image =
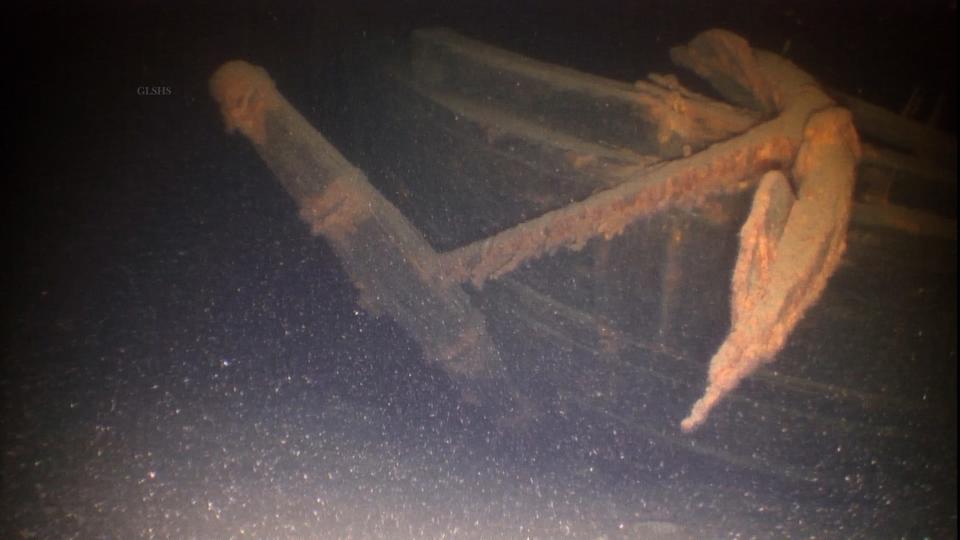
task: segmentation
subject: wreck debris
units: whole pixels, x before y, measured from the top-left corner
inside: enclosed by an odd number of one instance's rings
[[[370,311],[387,313],[422,345],[426,357],[441,366],[460,387],[467,399],[484,404],[493,403],[513,414],[521,414],[525,406],[507,377],[496,347],[487,333],[485,320],[459,285],[437,271],[436,254],[414,226],[368,182],[364,174],[353,166],[278,93],[274,84],[264,69],[239,61],[225,63],[210,79],[210,92],[220,105],[228,131],[238,130],[246,136],[300,208],[300,215],[313,233],[327,239],[359,291],[361,304]]]
[[[850,153],[848,162],[831,163],[795,195],[789,180],[771,181],[756,196],[762,201],[778,185],[774,206],[755,203],[755,212],[762,212],[752,223],[765,223],[777,215],[774,228],[744,229],[744,244],[734,282],[734,324],[727,342],[711,363],[708,391],[681,426],[688,432],[704,421],[709,410],[744,378],[777,353],[804,312],[819,296],[842,251],[850,205],[855,166],[861,152],[850,121],[834,117],[808,124],[808,119],[834,104],[812,78],[781,57],[761,51],[752,51],[743,39],[724,31],[713,30],[696,37],[688,48],[674,48],[673,59],[706,77],[722,95],[742,105],[780,112],[776,118],[732,139],[720,142],[688,158],[675,160],[617,186],[441,256],[440,265],[451,280],[470,280],[475,286],[513,271],[524,263],[563,248],[579,250],[593,237],[613,238],[631,222],[673,206],[688,207],[701,206],[709,194],[735,191],[742,182],[772,169],[789,170],[792,165],[794,181],[806,183],[814,164],[794,165],[797,154],[821,156],[811,134],[837,131]],[[799,196],[795,209],[783,204]],[[669,103],[671,96],[662,91],[660,97]],[[800,152],[801,144],[814,149]],[[669,80],[660,79],[663,86],[669,88]]]
[[[790,140],[780,135],[780,125],[764,124],[735,139],[717,144],[689,158],[668,163],[654,171],[592,196],[585,200],[548,213],[490,237],[440,255],[440,263],[444,272],[452,279],[459,281],[468,280],[480,288],[484,281],[504,275],[524,263],[563,248],[579,250],[592,238],[601,237],[608,240],[622,233],[627,225],[639,219],[673,206],[692,207],[702,203],[709,195],[739,190],[741,180],[778,166],[783,167],[789,164],[796,148]]]
[[[858,222],[900,229],[915,234],[933,234],[937,236],[956,237],[955,221],[901,206],[896,199],[899,194],[915,201],[922,199],[933,205],[939,213],[949,213],[948,204],[942,201],[955,201],[957,196],[957,145],[956,138],[921,123],[894,113],[842,92],[831,90],[830,95],[853,114],[855,124],[863,139],[863,156],[858,174],[858,187],[855,197],[858,203],[853,216]],[[923,194],[920,198],[913,194],[919,193]]]
[[[756,193],[752,210],[740,233],[741,245],[732,282],[731,331],[710,362],[707,389],[680,425],[687,433],[701,425],[716,404],[745,378],[773,359],[805,312],[821,295],[843,252],[859,149],[857,138],[848,113],[841,109],[829,109],[818,113],[811,119],[793,174],[802,181],[795,203],[787,178],[777,170],[766,174]]]
[[[697,151],[706,144],[708,136],[717,136],[712,141],[742,133],[759,119],[759,114],[698,96],[676,84],[673,88],[656,78],[633,85],[539,61],[485,44],[444,28],[416,30],[413,34],[413,68],[417,79],[440,93],[450,89],[470,89],[470,93],[483,92],[483,101],[520,118],[534,118],[546,128],[578,134],[586,139],[633,150],[641,154],[655,154],[663,158],[681,157],[685,144]],[[557,114],[558,110],[577,111],[577,114]]]
[[[794,202],[787,177],[777,172],[767,173],[756,193],[750,215],[741,230],[741,246],[732,280],[731,331],[710,362],[707,389],[680,426],[687,433],[700,426],[717,403],[744,379],[774,357],[807,309],[819,298],[844,249],[856,170],[861,151],[850,112],[830,106],[831,100],[789,62],[768,53],[759,52],[755,57],[741,54],[736,57],[753,65],[742,69],[731,68],[726,54],[706,54],[702,51],[740,49],[739,39],[721,31],[711,31],[697,36],[688,49],[674,48],[674,57],[701,73],[763,73],[767,81],[756,89],[757,102],[770,95],[781,111],[781,117],[791,116],[798,120],[797,107],[806,102],[817,103],[817,107],[804,107],[807,118],[802,143],[791,172],[799,191]],[[725,74],[710,80],[719,90],[734,94],[755,81],[755,77],[741,77],[732,85]],[[709,70],[713,58],[723,58],[723,69]]]
[[[656,126],[656,138],[658,154],[663,157],[688,157],[693,153],[716,141],[723,140],[744,132],[761,120],[761,115],[749,110],[737,108],[696,93],[682,86],[674,75],[649,74],[649,81],[636,81],[634,85],[636,102],[642,105],[637,114],[643,122]]]
[[[278,95],[274,84],[263,68],[252,66],[242,61],[230,61],[221,66],[209,80],[210,92],[218,102],[228,133],[239,131],[258,145],[264,144],[266,135],[264,121],[266,111],[275,109],[279,106]]]
[[[743,380],[775,357],[806,310],[817,301],[844,250],[847,225],[851,215],[908,229],[914,217],[866,205],[852,205],[853,182],[862,147],[848,112],[838,107],[813,78],[779,56],[750,48],[744,39],[722,30],[710,30],[670,52],[674,61],[705,77],[732,106],[689,91],[671,75],[655,75],[631,85],[536,61],[477,42],[444,29],[415,31],[413,38],[413,89],[469,127],[486,150],[514,160],[537,156],[529,161],[589,186],[576,197],[533,200],[537,216],[489,236],[444,253],[436,253],[415,227],[285,101],[264,71],[241,62],[228,63],[210,80],[228,128],[245,134],[293,198],[313,233],[329,240],[360,293],[362,307],[390,315],[423,347],[425,354],[462,386],[464,400],[492,403],[522,413],[527,406],[509,380],[482,313],[472,305],[463,284],[468,282],[478,289],[527,263],[562,249],[578,251],[595,238],[594,273],[609,267],[610,241],[640,220],[673,208],[705,210],[713,195],[741,192],[758,184],[749,216],[740,231],[740,248],[731,285],[731,330],[710,363],[705,392],[680,425],[686,433],[699,427],[713,408]],[[671,310],[684,277],[680,247],[689,239],[680,221],[665,245],[667,264],[660,285],[660,331],[670,330]],[[939,181],[941,173],[913,155],[891,154],[888,149],[863,146],[870,162],[885,173],[901,171]],[[619,329],[603,322],[597,326],[602,348],[612,355],[624,348]],[[878,177],[870,195],[884,199],[890,183]],[[950,224],[925,220],[922,227],[945,231]],[[583,114],[556,114],[573,108]]]
[[[758,51],[756,55],[763,62],[747,71],[754,73],[762,69],[780,79],[777,89],[764,83],[759,91],[768,93],[764,100],[775,102],[781,111],[779,116],[734,138],[717,143],[690,157],[672,161],[651,172],[643,171],[634,179],[575,204],[548,213],[491,237],[442,255],[441,262],[445,272],[457,280],[469,280],[479,287],[486,280],[506,274],[525,262],[561,248],[579,250],[591,238],[601,236],[608,240],[622,232],[627,224],[671,206],[692,207],[700,205],[711,194],[736,191],[743,180],[760,175],[769,169],[789,167],[799,146],[805,121],[813,111],[831,105],[832,101],[818,89],[814,80],[788,62],[775,55]],[[710,42],[702,36],[714,36],[717,43],[722,44],[733,38],[736,46],[741,39],[728,32],[716,30],[704,33],[694,41],[703,50]],[[718,81],[710,80],[721,92],[741,96],[747,91],[736,85],[741,81],[722,76]],[[707,68],[692,64],[702,57],[711,58],[718,55],[686,55],[674,51],[674,56],[688,62],[688,66],[709,73]],[[750,61],[755,62],[753,55],[742,56]]]
[[[731,102],[762,113],[769,116],[778,111],[777,97],[766,74],[762,70],[756,60],[754,51],[745,39],[725,30],[714,29],[703,32],[697,36],[685,47],[674,47],[670,52],[673,62],[692,70],[702,78],[709,81],[720,94]]]

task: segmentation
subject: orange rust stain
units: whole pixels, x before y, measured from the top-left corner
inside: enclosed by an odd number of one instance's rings
[[[796,144],[788,137],[782,136],[772,138],[760,146],[756,154],[755,158],[757,162],[770,163],[777,163],[782,162],[784,156],[794,156],[796,152]]]
[[[833,108],[819,113],[817,121],[808,122],[804,129],[804,140],[821,145],[841,145],[859,161],[863,153],[859,138],[854,126],[851,113],[845,109]],[[802,176],[807,174],[813,164],[813,153],[805,152],[798,156],[795,165],[795,173]]]
[[[266,138],[265,119],[266,113],[277,108],[282,99],[276,89],[275,84],[264,69],[240,60],[234,60],[223,64],[210,78],[209,89],[212,96],[219,104],[228,134],[238,130],[259,146],[264,144]]]
[[[709,158],[690,158],[694,163],[670,176],[646,185],[634,192],[615,188],[597,194],[586,200],[547,214],[443,257],[444,270],[448,278],[460,281],[469,279],[479,288],[488,279],[495,279],[515,269],[524,262],[562,249],[581,250],[589,239],[599,236],[609,240],[623,233],[628,225],[640,218],[671,207],[692,208],[703,204],[709,195],[742,189],[741,178],[754,176],[764,170],[785,166],[792,157],[795,146],[787,137],[762,138],[754,136],[755,142]]]
[[[771,268],[776,257],[783,223],[786,219],[785,210],[775,207],[775,198],[782,198],[789,190],[787,178],[779,171],[772,171],[765,174],[755,195],[750,215],[742,227],[740,233],[740,251],[732,279],[732,317],[734,326],[746,319],[746,315],[754,311],[758,303],[764,299],[764,288],[769,284]],[[781,223],[781,227],[773,227],[772,223],[777,220]]]
[[[768,226],[777,216],[770,205],[773,183],[766,180],[756,194],[751,214],[741,231],[741,247],[732,285],[732,329],[710,363],[707,389],[680,425],[685,433],[696,429],[719,401],[764,364],[772,361],[808,308],[818,300],[843,254],[856,164],[860,150],[849,113],[839,109],[829,109],[814,114],[807,123],[804,140],[799,150],[794,172],[801,184],[799,196],[790,208],[782,234],[778,227]],[[778,180],[780,197],[787,188],[783,180]]]

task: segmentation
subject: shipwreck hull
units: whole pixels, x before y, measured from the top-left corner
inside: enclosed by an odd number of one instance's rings
[[[362,166],[371,184],[436,251],[437,275],[460,283],[469,307],[482,314],[482,332],[496,348],[496,368],[478,371],[504,377],[534,404],[523,414],[591,418],[651,451],[680,452],[829,490],[858,482],[867,492],[875,484],[942,473],[919,470],[922,456],[955,427],[956,417],[941,410],[957,398],[943,379],[955,380],[955,365],[942,357],[955,347],[955,308],[942,298],[955,298],[955,220],[890,203],[891,186],[917,182],[950,193],[949,157],[932,162],[867,150],[868,179],[857,184],[844,257],[822,295],[793,329],[774,363],[762,366],[723,399],[700,430],[684,435],[677,426],[702,393],[713,355],[731,329],[731,284],[737,264],[741,229],[750,212],[762,170],[790,168],[796,149],[758,161],[755,167],[698,192],[671,194],[611,232],[600,231],[484,268],[468,250],[487,256],[498,235],[668,168],[777,117],[776,105],[747,95],[722,102],[689,93],[665,77],[631,85],[544,64],[441,30],[415,32],[409,52],[369,77],[371,105],[364,113],[377,119],[378,130],[361,138],[378,156]],[[666,122],[659,107],[670,102],[670,91],[685,95],[687,125]],[[896,335],[905,320],[929,336],[922,346]],[[927,292],[908,303],[900,301],[920,288]],[[453,353],[432,361],[456,363]]]
[[[848,300],[895,288],[898,279],[889,274],[863,291],[834,291],[844,285],[856,287],[863,271],[878,266],[896,267],[906,275],[927,271],[922,263],[904,264],[912,237],[906,232],[854,224],[848,258],[860,259],[844,269],[776,363],[743,384],[702,431],[687,437],[678,432],[677,423],[700,393],[710,357],[729,328],[729,286],[737,253],[737,233],[749,210],[752,190],[745,186],[744,191],[714,195],[702,208],[669,210],[635,222],[620,237],[590,240],[581,251],[562,250],[470,291],[520,386],[555,407],[567,407],[569,415],[593,415],[664,449],[688,452],[743,468],[820,485],[843,482],[827,471],[875,469],[878,455],[911,463],[926,442],[914,438],[924,420],[939,421],[932,405],[891,389],[898,360],[877,354],[876,343],[865,337],[853,346],[843,336],[861,333],[859,307]],[[522,127],[509,132],[497,120],[518,123],[515,110],[484,122],[483,103],[428,90],[415,75],[392,66],[381,82],[393,89],[384,95],[384,122],[377,147],[392,149],[389,168],[412,173],[379,175],[380,186],[438,249],[453,249],[511,227],[609,187],[613,181],[602,175],[591,175],[572,166],[577,150],[588,155],[594,142],[567,132],[560,147],[542,145]],[[865,364],[841,373],[827,365],[839,352],[821,349],[824,334]],[[658,163],[659,156],[603,144],[609,163]],[[899,237],[883,247],[869,241],[877,234]],[[950,266],[947,257],[936,257],[940,269]],[[578,111],[585,123],[594,111]],[[810,359],[811,349],[824,360]]]

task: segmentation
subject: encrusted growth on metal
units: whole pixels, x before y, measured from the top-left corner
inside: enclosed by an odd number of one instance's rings
[[[716,405],[744,379],[775,357],[806,310],[816,302],[843,254],[855,172],[862,151],[849,112],[838,108],[809,75],[777,55],[751,49],[744,39],[723,30],[710,30],[670,52],[675,61],[706,78],[733,106],[689,92],[674,77],[657,75],[631,86],[544,64],[491,48],[447,31],[422,31],[416,34],[421,46],[437,54],[414,61],[414,70],[439,86],[457,84],[443,74],[462,54],[478,72],[492,65],[538,90],[554,84],[575,102],[590,104],[601,96],[624,111],[640,111],[643,145],[653,142],[664,162],[651,167],[647,162],[611,165],[604,173],[613,187],[458,249],[437,255],[415,227],[281,97],[264,70],[236,60],[225,65],[211,78],[211,92],[219,102],[228,131],[238,130],[247,136],[301,208],[301,216],[314,232],[330,240],[360,292],[363,305],[389,313],[419,341],[425,352],[457,381],[481,381],[464,394],[483,393],[481,400],[509,400],[514,412],[527,408],[508,381],[482,316],[459,285],[468,281],[478,288],[526,263],[562,249],[580,250],[592,239],[612,240],[632,223],[668,208],[698,208],[713,194],[735,192],[760,180],[749,217],[740,232],[740,249],[731,285],[731,331],[710,362],[706,391],[680,425],[685,432],[698,428]],[[504,107],[538,103],[538,97],[514,90],[495,99],[519,100]],[[574,167],[588,166],[597,156],[575,155]],[[618,116],[617,135],[627,137],[632,131]],[[471,70],[455,69],[456,77],[473,82]],[[558,131],[569,119],[559,118]]]

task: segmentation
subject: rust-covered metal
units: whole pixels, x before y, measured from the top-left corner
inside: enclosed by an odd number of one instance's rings
[[[579,250],[592,238],[601,237],[608,240],[622,233],[625,227],[634,221],[671,207],[694,207],[704,202],[709,195],[738,190],[741,182],[770,169],[788,166],[797,148],[797,142],[783,136],[780,123],[758,126],[741,137],[717,144],[689,158],[668,163],[653,171],[582,201],[551,212],[493,236],[441,255],[441,263],[445,271],[456,280],[467,280],[480,287],[484,281],[509,273],[527,261],[552,253],[561,248]]]
[[[800,154],[791,173],[800,186],[794,202],[792,189],[783,174],[775,171],[767,174],[755,196],[751,213],[740,234],[741,248],[733,276],[731,326],[730,333],[710,362],[706,391],[681,424],[684,431],[691,431],[703,423],[711,409],[743,380],[765,363],[771,361],[784,345],[788,336],[810,306],[819,299],[844,250],[856,167],[860,151],[857,137],[848,111],[835,108],[818,112],[809,120]]]
[[[745,378],[775,357],[806,310],[818,299],[844,250],[857,165],[861,156],[860,143],[849,112],[832,106],[832,100],[805,74],[777,56],[760,53],[755,56],[745,52],[743,39],[720,30],[699,35],[686,49],[674,49],[674,56],[700,73],[705,73],[719,90],[742,99],[740,89],[753,94],[757,103],[773,102],[784,119],[789,119],[794,130],[800,117],[805,119],[799,150],[787,179],[781,172],[768,173],[754,197],[754,206],[740,233],[741,246],[733,277],[731,331],[710,362],[707,389],[680,425],[687,432],[703,424],[710,410]],[[795,191],[796,201],[787,195]],[[787,136],[799,135],[791,129]]]
[[[684,433],[698,429],[714,408],[744,380],[775,359],[799,321],[818,300],[843,255],[850,219],[949,236],[956,222],[888,205],[889,176],[873,178],[857,203],[854,187],[862,154],[883,174],[916,174],[944,185],[941,165],[860,143],[853,117],[808,74],[778,55],[751,48],[745,39],[723,30],[709,30],[670,52],[673,61],[705,78],[726,102],[692,92],[671,75],[655,75],[631,85],[540,62],[475,41],[445,29],[417,30],[412,38],[411,89],[478,131],[487,150],[508,162],[525,160],[566,179],[580,195],[574,199],[545,190],[520,196],[540,213],[437,253],[422,233],[278,93],[265,71],[241,62],[226,63],[211,79],[211,91],[220,104],[227,128],[245,134],[296,202],[312,233],[328,239],[359,291],[363,307],[390,315],[419,342],[426,355],[463,386],[465,398],[502,404],[517,417],[528,407],[505,371],[500,352],[476,299],[503,297],[504,290],[531,290],[509,283],[490,293],[483,286],[561,252],[582,253],[588,244],[597,246],[592,266],[603,280],[615,255],[611,246],[640,223],[668,211],[680,210],[710,222],[731,223],[732,215],[716,198],[753,192],[729,286],[730,330],[709,363],[706,388],[680,425]],[[662,245],[665,265],[660,274],[659,334],[669,333],[685,275],[684,254],[691,233],[683,222],[671,222]],[[607,318],[595,317],[602,349],[618,355],[631,340]],[[521,151],[502,143],[502,139],[520,143]],[[664,351],[664,345],[652,344],[649,350]]]

